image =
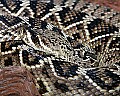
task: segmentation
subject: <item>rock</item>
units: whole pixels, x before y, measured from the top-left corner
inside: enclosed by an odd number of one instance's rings
[[[0,70],[0,96],[40,96],[40,95],[36,87],[35,86],[35,80],[30,72],[28,71],[24,68],[17,66],[15,67],[8,67],[1,69]]]

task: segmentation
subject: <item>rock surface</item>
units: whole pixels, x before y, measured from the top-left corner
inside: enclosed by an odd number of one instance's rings
[[[19,67],[7,67],[3,69],[0,69],[0,96],[40,96],[40,95],[35,86],[35,82],[33,77],[32,74],[23,68]]]
[[[109,7],[117,11],[120,11],[120,0],[85,0],[93,3],[95,3]]]

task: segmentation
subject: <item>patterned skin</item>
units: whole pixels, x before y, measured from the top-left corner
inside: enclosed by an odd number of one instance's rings
[[[49,2],[49,3],[38,0],[0,0],[0,44],[1,48],[0,55],[1,56],[0,63],[0,68],[7,66],[22,66],[29,70],[33,74],[36,79],[36,86],[41,94],[45,96],[119,96],[120,92],[120,45],[120,21],[120,12],[115,12],[111,9],[101,6],[92,4],[87,2],[75,0],[63,0],[59,5],[55,5],[53,1]]]

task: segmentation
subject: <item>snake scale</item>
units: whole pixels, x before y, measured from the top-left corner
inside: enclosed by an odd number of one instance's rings
[[[120,13],[113,10],[113,9],[95,4],[90,3],[82,0],[60,0],[58,4],[58,0],[50,0],[48,3],[48,0],[0,0],[0,68],[3,68],[7,66],[20,66],[24,67],[32,73],[36,81],[36,87],[41,95],[46,96],[120,96]]]

